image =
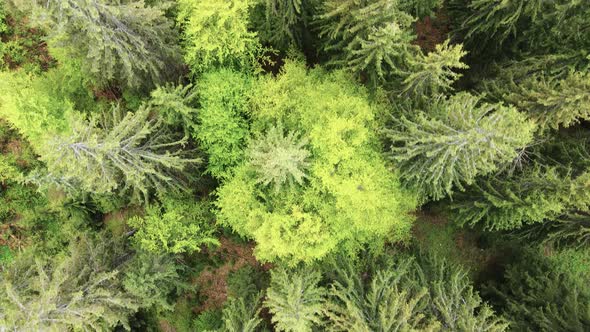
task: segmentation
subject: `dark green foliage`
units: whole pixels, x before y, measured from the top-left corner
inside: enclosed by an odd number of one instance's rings
[[[252,298],[258,294],[262,290],[268,287],[269,279],[268,273],[267,273],[259,268],[252,267],[251,265],[247,265],[235,271],[230,273],[227,280],[228,294],[230,297],[241,298]]]
[[[587,289],[588,280],[577,277],[568,272],[558,270],[545,258],[536,253],[526,252],[506,268],[503,284],[493,283],[486,288],[488,295],[499,308],[501,308],[506,318],[510,320],[512,328],[519,331],[587,331],[590,327],[590,294]]]
[[[214,311],[205,311],[199,314],[197,318],[193,322],[193,326],[195,331],[219,331],[222,327],[222,314],[221,310],[216,310]]]
[[[324,51],[336,53],[331,64],[346,67],[358,73],[366,73],[373,86],[381,82],[385,82],[397,77],[404,77],[408,71],[408,59],[418,54],[419,50],[417,46],[410,43],[414,40],[410,27],[414,19],[399,8],[398,0],[380,0],[376,1],[360,0],[328,0],[323,3],[323,13],[319,16],[320,36],[326,38]]]
[[[570,209],[587,209],[590,200],[588,188],[589,182],[587,173],[576,176],[569,173],[564,174],[555,168],[534,168],[510,177],[500,176],[480,181],[469,190],[454,197],[454,203],[450,205],[453,220],[462,225],[473,225],[479,223],[487,229],[494,230],[507,230],[516,229],[528,224],[539,223],[545,220],[552,220],[558,217]]]
[[[443,0],[399,0],[400,8],[405,11],[416,17],[421,18],[428,16],[434,16],[435,11],[439,9],[443,4]]]
[[[180,57],[177,36],[172,27],[172,22],[164,16],[164,10],[169,2],[164,2],[158,7],[146,5],[143,0],[124,1],[100,0],[61,0],[53,1],[41,0],[35,8],[37,24],[43,27],[50,33],[48,40],[53,54],[62,62],[67,63],[71,58],[83,60],[82,71],[91,78],[97,86],[105,87],[113,83],[133,88],[150,88],[165,81],[175,73],[177,64]]]
[[[320,272],[306,269],[302,269],[294,272],[290,272],[283,268],[278,268],[271,271],[271,281],[270,286],[267,291],[265,305],[273,316],[272,321],[278,331],[286,331],[299,332],[312,331],[312,327],[317,326],[321,324],[321,315],[324,301],[325,291],[323,288],[318,286],[321,276]]]
[[[173,310],[174,306],[170,302],[168,298],[171,293],[187,287],[181,281],[179,273],[182,267],[176,263],[174,257],[167,255],[155,255],[150,253],[140,252],[134,256],[132,261],[126,266],[122,284],[126,292],[137,300],[143,308],[153,308],[157,310]]]
[[[426,195],[436,200],[453,193],[454,188],[464,190],[466,185],[472,184],[477,176],[485,175],[498,170],[501,165],[510,162],[518,156],[518,151],[531,142],[535,126],[514,108],[496,104],[482,103],[480,98],[466,93],[461,93],[448,99],[437,99],[427,113],[418,113],[409,119],[404,116],[400,119],[394,119],[395,125],[385,133],[392,143],[390,156],[400,167],[403,178],[413,186],[417,187]]]
[[[590,214],[586,211],[570,211],[552,220],[547,220],[542,223],[533,225],[516,233],[518,237],[526,241],[538,241],[544,244],[548,244],[554,247],[571,247],[581,249],[590,247]]]

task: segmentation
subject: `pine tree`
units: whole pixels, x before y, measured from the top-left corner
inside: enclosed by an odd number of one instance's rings
[[[450,207],[454,221],[462,225],[469,225],[482,224],[486,229],[495,230],[510,230],[520,228],[527,224],[540,223],[546,220],[554,220],[562,214],[571,209],[587,209],[590,202],[588,187],[590,183],[590,174],[586,173],[575,175],[555,167],[536,167],[510,177],[498,176],[487,180],[483,179],[467,191],[456,196]]]
[[[79,124],[71,136],[56,137],[48,146],[41,158],[48,166],[48,179],[57,179],[59,184],[97,194],[115,191],[123,192],[130,191],[134,197],[141,196],[146,199],[151,190],[163,191],[168,190],[180,190],[184,187],[182,175],[188,167],[198,162],[198,159],[189,159],[181,148],[186,144],[186,138],[178,140],[163,124],[162,118],[150,116],[152,109],[151,104],[143,104],[136,112],[120,115],[119,106],[113,106],[111,115],[105,115],[101,128],[93,121]]]
[[[553,247],[572,247],[579,249],[590,247],[590,215],[588,211],[575,210],[566,212],[553,220],[547,220],[542,223],[534,224],[515,233],[518,238],[529,243],[534,241],[549,245]]]
[[[300,26],[303,22],[303,29],[307,28],[306,22],[304,22],[307,8],[312,1],[308,0],[264,0],[265,12],[265,16],[269,38],[270,42],[275,45],[279,45],[284,47],[291,44],[300,45],[303,37]]]
[[[299,332],[312,331],[312,326],[317,326],[321,324],[321,315],[323,303],[324,292],[323,288],[318,286],[321,276],[320,271],[302,270],[290,272],[283,268],[276,268],[271,271],[271,284],[267,291],[267,299],[265,305],[273,315],[272,321],[278,331],[286,331]]]
[[[412,119],[404,117],[393,120],[399,125],[385,131],[391,143],[390,157],[396,161],[404,179],[413,186],[417,187],[425,194],[437,200],[453,193],[453,187],[464,191],[464,186],[472,183],[477,176],[488,174],[497,170],[501,164],[509,162],[518,156],[517,150],[523,148],[531,142],[535,126],[515,109],[498,104],[491,104],[480,102],[480,98],[466,93],[461,93],[448,99],[440,99],[432,105],[429,114],[419,113]]]
[[[461,77],[462,75],[453,71],[453,69],[465,69],[469,67],[461,62],[466,53],[463,49],[461,44],[450,46],[448,40],[441,44],[436,45],[436,49],[425,56],[421,55],[412,60],[413,68],[410,74],[404,79],[403,84],[402,94],[411,96],[415,98],[430,97],[452,90],[451,85]]]
[[[443,3],[443,0],[399,0],[401,9],[407,12],[411,15],[419,18],[423,18],[427,16],[433,16],[435,11],[442,7]]]
[[[78,242],[72,243],[68,256],[58,255],[46,263],[43,259],[35,258],[33,252],[24,253],[2,274],[0,292],[0,326],[10,330],[25,331],[66,331],[72,329],[102,331],[121,325],[128,329],[128,315],[133,314],[141,305],[134,297],[126,293],[122,287],[119,269],[129,256],[122,254],[121,245],[105,237],[93,239],[83,235]]]
[[[172,22],[165,17],[164,12],[170,3],[166,2],[159,6],[147,6],[143,0],[124,1],[100,0],[42,0],[36,8],[35,21],[50,33],[49,44],[60,61],[67,62],[71,59],[84,59],[83,71],[94,80],[96,84],[102,87],[114,83],[120,84],[133,88],[143,87],[150,88],[165,81],[175,73],[179,57],[179,49],[176,45],[177,41],[177,34],[172,28]]]
[[[509,319],[514,330],[523,331],[587,331],[590,327],[590,294],[587,289],[587,281],[571,274],[559,270],[538,253],[525,252],[514,262],[507,267],[504,276],[505,282],[500,284],[490,283],[486,288],[489,297],[493,300],[495,305],[502,310],[505,317]]]
[[[497,82],[491,81],[486,84],[486,90],[492,95],[511,104],[528,113],[530,118],[536,122],[540,129],[557,129],[561,127],[569,127],[583,120],[590,119],[590,74],[578,72],[574,72],[563,78],[555,78],[544,74],[515,79],[510,77],[501,79]]]

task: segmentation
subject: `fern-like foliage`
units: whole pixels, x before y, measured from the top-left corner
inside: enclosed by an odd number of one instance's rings
[[[262,321],[259,317],[262,293],[249,299],[239,298],[230,298],[228,299],[222,312],[223,328],[219,331],[228,332],[255,332],[259,331]]]
[[[463,191],[465,184],[471,184],[478,175],[488,174],[498,169],[499,165],[506,163],[517,157],[517,150],[521,149],[531,142],[535,126],[513,107],[506,107],[500,104],[480,103],[480,98],[466,93],[461,93],[446,100],[439,100],[433,105],[429,115],[420,112],[412,120],[405,117],[394,119],[398,126],[386,131],[391,143],[391,158],[397,162],[406,181],[434,199],[438,199],[453,193],[453,187]]]
[[[399,9],[398,0],[380,0],[376,1],[360,0],[329,0],[324,3],[323,12],[318,18],[320,29],[320,36],[327,39],[323,50],[335,53],[335,58],[332,62],[333,65],[345,66],[356,72],[366,72],[373,83],[386,80],[390,76],[395,76],[404,73],[407,68],[406,60],[418,52],[417,46],[410,44],[414,38],[411,32],[410,26],[414,20],[411,16]]]
[[[272,320],[278,331],[295,332],[311,332],[313,326],[317,326],[321,324],[321,315],[324,299],[324,289],[318,286],[321,276],[319,271],[302,270],[289,273],[285,268],[278,268],[271,271],[271,284],[267,291],[267,299],[265,304],[273,315]]]
[[[564,172],[556,168],[537,167],[510,177],[495,177],[491,179],[480,181],[466,192],[458,194],[455,198],[451,208],[454,221],[462,225],[466,224],[473,225],[478,223],[491,230],[508,230],[520,228],[527,224],[540,223],[546,220],[554,220],[565,212],[571,209],[586,209],[590,200],[588,188],[590,174],[586,173],[576,176],[570,173],[562,174]]]
[[[576,249],[581,249],[590,247],[590,212],[579,210],[575,210],[567,212],[553,220],[548,220],[542,223],[531,225],[531,227],[525,228],[515,233],[518,238],[528,242],[536,242],[556,247],[572,247]]]
[[[307,139],[299,139],[299,133],[291,131],[285,134],[282,125],[271,127],[263,137],[253,142],[249,150],[250,165],[254,168],[258,175],[258,182],[265,186],[272,185],[276,191],[280,190],[282,186],[286,184],[291,185],[295,183],[302,184],[306,176],[305,170],[309,165],[308,158],[312,155],[305,147],[308,142]]]
[[[461,44],[451,46],[448,39],[442,44],[437,44],[435,50],[427,54],[416,57],[413,61],[413,68],[410,74],[404,79],[403,84],[402,94],[418,98],[435,96],[435,95],[452,90],[451,85],[461,77],[462,75],[453,71],[453,69],[468,69],[467,65],[460,61],[466,54]]]
[[[486,91],[497,98],[512,104],[529,114],[529,117],[539,124],[539,129],[557,129],[561,127],[569,127],[583,120],[590,119],[590,73],[574,72],[563,78],[557,78],[546,75],[536,75],[525,78],[511,76],[494,81],[485,83]]]

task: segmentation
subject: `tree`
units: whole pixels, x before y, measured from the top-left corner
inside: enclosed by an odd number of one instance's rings
[[[185,60],[194,75],[200,74],[215,67],[232,66],[243,68],[256,68],[256,61],[261,49],[256,34],[248,30],[248,21],[249,10],[256,2],[252,0],[232,0],[228,1],[208,0],[180,0],[177,20],[183,28],[183,41]]]
[[[583,120],[590,119],[590,96],[588,92],[590,88],[590,74],[578,72],[573,72],[562,78],[551,77],[543,74],[526,77],[513,78],[508,71],[508,77],[486,83],[486,90],[499,99],[514,105],[528,114],[538,125],[540,130],[549,129],[557,129],[561,127],[569,127]]]
[[[293,266],[300,262],[310,262],[338,249],[356,250],[363,243],[370,243],[377,246],[385,240],[398,241],[406,239],[413,219],[409,214],[416,204],[416,194],[401,188],[397,175],[389,170],[380,152],[379,143],[375,130],[377,109],[368,103],[366,91],[351,81],[350,77],[342,72],[327,74],[319,68],[308,72],[302,64],[288,62],[278,78],[266,77],[258,82],[250,93],[252,137],[262,136],[268,129],[281,123],[286,132],[298,132],[309,140],[306,180],[299,186],[283,186],[277,191],[260,184],[258,172],[246,160],[232,169],[232,178],[225,180],[217,192],[218,222],[231,227],[238,234],[254,239],[257,244],[255,251],[257,259],[264,261],[283,261]]]
[[[402,331],[410,330],[433,331],[441,330],[460,331],[507,331],[507,323],[495,314],[481,299],[470,284],[466,271],[435,256],[421,254],[416,258],[401,255],[397,253],[397,259],[390,256],[374,256],[356,263],[350,260],[337,260],[331,267],[335,274],[325,311],[328,318],[327,326],[330,331]]]
[[[353,0],[329,0],[324,2],[323,13],[318,18],[320,29],[320,36],[326,38],[324,50],[328,52],[335,52],[336,56],[330,64],[344,66],[358,73],[364,72],[368,75],[370,83],[374,86],[378,83],[388,82],[393,77],[403,77],[408,71],[407,60],[419,53],[419,48],[411,43],[414,38],[410,28],[414,20],[410,15],[400,10],[398,0],[359,1]]]
[[[119,325],[129,328],[127,324],[129,315],[137,311],[141,304],[132,296],[126,293],[122,287],[119,270],[122,264],[127,260],[126,255],[122,254],[120,244],[103,237],[94,240],[84,235],[78,242],[73,242],[67,256],[59,255],[48,261],[34,257],[34,252],[22,253],[1,277],[0,298],[3,304],[0,308],[0,326],[13,330],[35,330],[62,331],[71,329],[90,330],[102,330],[111,329]]]
[[[82,71],[91,77],[97,86],[104,87],[115,82],[131,88],[150,88],[169,79],[174,72],[179,56],[179,49],[176,45],[177,35],[172,26],[172,22],[165,17],[164,12],[170,2],[165,2],[159,6],[147,6],[143,0],[124,1],[100,0],[60,0],[56,1],[38,0],[35,9],[35,22],[50,32],[48,40],[53,54],[62,62],[67,62],[71,59],[83,59]]]
[[[526,251],[507,267],[504,276],[505,282],[501,284],[491,283],[486,286],[486,292],[495,304],[511,322],[511,326],[516,330],[523,331],[586,331],[590,326],[590,295],[586,288],[587,280],[577,277],[570,273],[559,270],[544,257],[537,253]]]
[[[209,212],[208,204],[200,202],[195,202],[189,197],[169,197],[163,197],[161,205],[154,204],[147,207],[145,216],[135,216],[127,221],[128,225],[137,229],[131,240],[141,249],[156,254],[172,253],[173,254],[197,252],[205,245],[219,245],[218,241],[214,236],[215,229],[213,225],[213,219]]]
[[[437,200],[453,193],[453,186],[464,191],[466,185],[472,184],[477,176],[488,174],[498,169],[501,164],[510,162],[518,156],[517,150],[526,147],[531,141],[535,126],[514,108],[496,104],[481,103],[481,98],[467,93],[461,93],[448,99],[441,98],[435,102],[428,114],[420,113],[409,119],[404,116],[394,120],[397,126],[386,130],[386,135],[391,142],[390,155],[401,170],[402,177],[413,186],[420,189],[424,194]]]
[[[48,168],[48,179],[54,179],[60,185],[98,194],[111,192],[115,190],[122,192],[130,191],[133,197],[141,196],[146,200],[150,191],[180,190],[184,188],[182,174],[190,166],[198,162],[198,159],[186,157],[187,153],[180,148],[186,144],[186,138],[178,139],[164,126],[161,117],[151,117],[152,105],[143,103],[136,112],[122,115],[119,105],[112,106],[112,114],[104,116],[101,128],[93,121],[77,124],[72,135],[57,137],[51,141],[42,157]]]
[[[400,6],[401,9],[407,12],[414,17],[423,18],[427,16],[433,16],[435,11],[441,8],[443,4],[443,0],[399,0]]]
[[[308,160],[310,153],[305,147],[308,141],[300,138],[298,132],[289,132],[285,134],[282,125],[270,127],[264,136],[252,142],[249,148],[249,163],[256,172],[258,180],[257,181],[265,186],[272,185],[277,193],[284,184],[292,185],[295,183],[302,185],[304,180],[307,176],[306,169],[309,165]]]
[[[321,315],[324,298],[324,292],[323,288],[318,286],[321,276],[320,271],[303,270],[290,272],[283,268],[278,268],[271,271],[271,284],[267,291],[267,298],[265,304],[273,315],[272,320],[276,328],[280,331],[288,331],[299,332],[312,331],[312,326],[317,326],[321,324]]]
[[[224,179],[230,177],[232,168],[244,161],[245,150],[249,129],[247,118],[249,103],[247,93],[250,89],[252,79],[244,74],[226,69],[219,70],[203,74],[198,91],[198,96],[200,107],[197,116],[197,124],[193,127],[192,134],[208,157],[207,172],[217,178]]]
[[[220,331],[235,332],[253,332],[258,331],[258,327],[261,325],[262,321],[258,316],[260,312],[260,306],[262,293],[250,299],[238,298],[229,298],[226,303],[223,309],[222,314],[223,327]]]
[[[461,44],[452,46],[449,45],[449,39],[442,44],[437,44],[435,50],[425,55],[419,55],[413,61],[413,68],[411,73],[404,79],[402,93],[418,99],[422,97],[432,97],[444,92],[452,90],[451,85],[463,75],[454,72],[452,69],[465,69],[469,67],[462,63],[461,59],[466,53],[463,49]]]
[[[588,195],[589,174],[585,173],[578,175],[563,171],[556,167],[535,167],[509,177],[496,176],[489,179],[483,179],[467,191],[456,196],[450,207],[455,222],[462,225],[471,225],[480,224],[488,230],[508,230],[517,229],[529,224],[540,223],[546,220],[554,220],[563,213],[571,209],[587,209],[590,199]]]
[[[536,241],[543,244],[547,244],[553,247],[572,247],[578,249],[586,248],[590,246],[590,214],[586,211],[572,210],[574,211],[568,211],[557,217],[553,220],[545,220],[544,222],[531,225],[515,233],[518,238],[528,242]]]

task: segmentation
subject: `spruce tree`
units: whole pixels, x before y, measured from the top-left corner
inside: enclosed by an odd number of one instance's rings
[[[526,112],[538,125],[540,129],[557,129],[561,127],[569,127],[581,121],[590,119],[590,74],[579,72],[573,72],[562,78],[558,78],[545,74],[536,75],[523,78],[503,78],[497,81],[488,82],[485,86],[487,91],[493,96],[506,102],[514,105],[521,110]]]
[[[453,69],[465,69],[469,67],[460,61],[467,54],[463,49],[461,44],[450,46],[448,40],[441,44],[436,45],[435,50],[425,55],[420,54],[411,60],[412,64],[412,69],[410,74],[404,79],[403,83],[402,94],[407,95],[416,99],[427,97],[432,97],[445,92],[452,90],[452,84],[459,79],[462,75],[453,71]]]
[[[490,104],[481,102],[479,97],[465,93],[461,93],[448,99],[438,99],[431,107],[428,114],[419,113],[411,118],[402,117],[394,120],[396,126],[386,131],[386,135],[391,142],[390,155],[400,168],[402,176],[408,183],[420,189],[425,195],[438,199],[453,193],[453,188],[464,190],[465,186],[473,183],[477,176],[488,174],[499,169],[500,165],[511,161],[518,156],[518,151],[531,142],[535,126],[513,107],[507,107],[500,104]]]
[[[511,322],[512,329],[520,331],[587,331],[590,327],[590,294],[587,289],[588,280],[583,279],[568,272],[560,271],[541,254],[530,251],[525,251],[514,262],[507,266],[502,283],[491,283],[486,286],[486,294]]]
[[[164,126],[161,118],[151,116],[152,107],[148,104],[142,104],[136,112],[122,115],[119,106],[113,106],[112,114],[104,116],[101,126],[94,121],[78,124],[71,136],[59,136],[50,142],[42,157],[48,168],[47,179],[66,188],[78,188],[84,191],[97,194],[113,192],[130,192],[133,197],[146,199],[151,191],[181,190],[185,187],[182,173],[199,160],[186,157],[187,153],[181,149],[186,143],[186,137],[179,139]]]
[[[317,326],[321,324],[321,315],[324,299],[324,289],[318,286],[321,276],[320,271],[315,271],[303,269],[297,271],[291,272],[283,268],[276,268],[271,271],[271,281],[270,286],[267,291],[267,300],[264,302],[273,316],[272,321],[278,331],[299,332],[312,331],[312,327]]]
[[[390,81],[395,78],[404,77],[408,70],[408,59],[419,53],[419,48],[412,44],[414,37],[411,31],[410,27],[414,19],[408,14],[402,11],[397,0],[380,0],[376,1],[360,0],[330,0],[323,3],[323,14],[318,16],[320,28],[320,36],[326,38],[324,50],[328,52],[333,52],[335,56],[331,61],[332,65],[344,66],[357,73],[367,73],[371,85]]]
[[[114,328],[119,325],[128,328],[128,316],[136,311],[141,305],[136,298],[124,291],[121,283],[120,268],[129,256],[122,251],[121,244],[106,237],[90,238],[84,235],[80,240],[72,244],[68,255],[58,255],[48,261],[41,258],[35,258],[33,252],[24,253],[2,274],[0,292],[0,326],[10,330],[25,331],[66,331],[71,329],[100,331]]]
[[[171,78],[178,70],[179,49],[177,45],[177,34],[172,27],[172,23],[164,14],[170,3],[166,1],[157,6],[147,6],[143,0],[124,1],[102,0],[41,0],[35,8],[34,18],[37,24],[45,28],[49,33],[49,43],[54,55],[61,61],[67,63],[71,58],[83,60],[82,70],[95,81],[98,86],[103,87],[114,83],[133,88],[150,88]]]
[[[471,225],[480,224],[487,229],[494,230],[508,230],[517,229],[529,224],[540,223],[546,220],[554,220],[562,214],[571,209],[587,209],[590,202],[588,187],[590,183],[590,173],[576,175],[555,167],[534,167],[509,177],[502,175],[488,179],[482,179],[466,192],[457,195],[450,207],[454,221],[462,225]]]

